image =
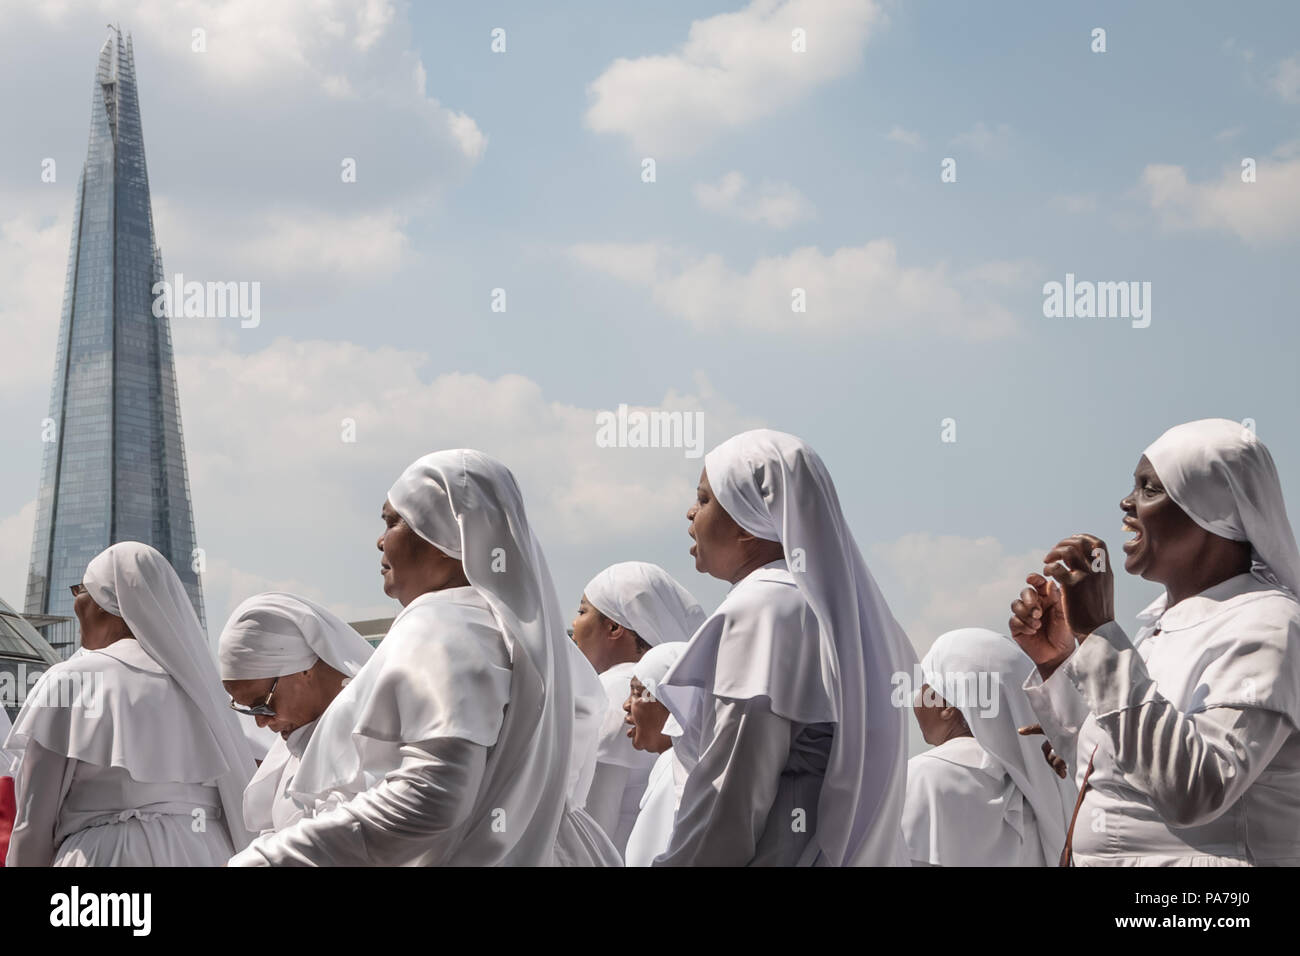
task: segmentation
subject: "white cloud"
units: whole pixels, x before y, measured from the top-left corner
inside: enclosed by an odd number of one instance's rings
[[[952,145],[968,147],[977,153],[987,155],[999,153],[1006,145],[1011,135],[1011,128],[1003,122],[992,128],[979,120],[971,130],[955,135],[951,141]]]
[[[36,510],[36,500],[32,499],[16,513],[0,519],[0,598],[19,611],[23,611]]]
[[[385,266],[384,257],[401,254],[410,221],[427,211],[483,157],[488,139],[471,116],[444,106],[425,89],[427,75],[413,40],[405,6],[386,0],[279,0],[195,0],[180,5],[159,0],[97,0],[77,7],[6,5],[0,12],[0,87],[21,89],[35,68],[48,75],[50,63],[71,64],[33,94],[12,102],[6,113],[6,145],[59,159],[60,184],[74,182],[84,156],[90,90],[100,34],[88,41],[85,23],[118,23],[133,36],[145,143],[160,243],[168,270],[228,279],[257,278],[266,281],[326,277],[330,287]],[[21,179],[0,180],[0,200],[32,198],[31,178],[25,168]],[[192,30],[204,30],[204,52],[192,50]],[[355,164],[356,182],[345,181],[344,164]],[[240,270],[240,259],[256,263],[256,275]],[[77,88],[74,111],[64,88]]]
[[[884,136],[887,140],[901,143],[919,149],[922,145],[922,139],[919,133],[915,131],[905,129],[899,126],[895,126]]]
[[[1095,212],[1097,208],[1097,202],[1095,197],[1090,195],[1059,195],[1054,197],[1049,201],[1053,207],[1071,214],[1085,214]]]
[[[0,339],[4,344],[4,368],[0,375],[0,397],[49,388],[60,314],[69,241],[68,220],[57,220],[45,226],[26,216],[0,222]],[[32,422],[32,435],[38,434],[39,422]]]
[[[596,446],[596,410],[550,400],[536,383],[516,374],[494,379],[452,372],[426,380],[427,355],[391,348],[370,349],[346,343],[279,339],[260,351],[244,355],[227,348],[180,355],[177,363],[198,542],[210,562],[206,588],[210,625],[218,628],[235,604],[257,590],[273,586],[301,590],[355,616],[381,616],[384,606],[374,542],[380,530],[379,511],[390,483],[411,459],[440,448],[472,446],[498,456],[516,472],[564,598],[619,553],[680,564],[686,562],[685,516],[702,464],[679,449],[604,448]],[[736,432],[762,423],[741,415],[700,378],[691,395],[673,391],[652,398],[655,408],[703,413],[703,451]],[[644,397],[614,396],[610,411],[619,402],[644,406]],[[343,441],[345,418],[355,423],[355,442]]]
[[[1007,634],[1011,603],[1025,586],[1025,575],[1042,569],[1042,549],[1009,555],[995,537],[970,538],[958,536],[915,533],[870,547],[869,560],[894,613],[921,656],[941,633],[963,627],[984,627]]]
[[[871,0],[755,0],[742,10],[693,21],[685,43],[674,53],[615,60],[588,88],[590,104],[585,117],[588,127],[598,132],[627,136],[635,148],[657,157],[691,152],[725,130],[742,127],[797,102],[816,88],[859,67],[867,36],[884,18],[879,4]],[[793,30],[806,31],[806,53],[792,50]]]
[[[1280,61],[1273,74],[1272,85],[1274,90],[1287,103],[1300,103],[1300,55],[1294,55],[1284,60]]]
[[[649,287],[656,302],[667,311],[702,329],[747,328],[788,334],[792,329],[838,333],[924,328],[929,333],[949,333],[977,340],[1007,334],[1015,324],[1008,310],[977,296],[968,301],[944,265],[920,267],[901,265],[893,241],[880,239],[855,247],[841,247],[828,255],[811,246],[798,248],[785,255],[757,259],[745,273],[732,270],[720,255],[688,256],[684,251],[658,244],[586,243],[569,248],[575,261],[625,281]],[[794,289],[805,289],[806,313],[792,310]]]
[[[695,184],[694,194],[699,205],[708,211],[747,222],[763,224],[776,229],[784,229],[795,223],[812,217],[814,212],[811,202],[795,187],[788,183],[765,181],[753,187],[740,171],[732,171],[725,174],[716,184],[704,183]]]
[[[1238,137],[1244,128],[1240,126],[1233,126],[1235,127],[1226,128],[1216,133],[1214,137],[1216,142],[1225,142]]]
[[[1290,151],[1285,147],[1274,152],[1278,159],[1258,159],[1255,183],[1243,182],[1241,165],[1229,166],[1217,179],[1192,183],[1185,168],[1177,165],[1153,164],[1144,167],[1139,188],[1165,228],[1183,231],[1226,231],[1252,243],[1290,238],[1300,232],[1300,158],[1285,158]]]

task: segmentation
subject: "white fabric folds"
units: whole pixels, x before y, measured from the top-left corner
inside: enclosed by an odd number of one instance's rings
[[[283,592],[268,592],[248,598],[235,609],[220,636],[218,656],[222,680],[252,680],[285,676],[310,669],[319,659],[349,679],[354,677],[375,651],[356,631],[336,615],[309,599]],[[244,793],[243,816],[249,831],[259,833],[275,829],[275,807],[296,773],[303,746],[292,748],[278,733]],[[303,744],[315,728],[312,724],[294,731]]]
[[[1029,845],[1041,845],[1043,857],[1036,865],[1055,865],[1064,844],[1067,823],[1076,797],[1073,784],[1056,776],[1043,757],[1041,736],[1021,736],[1017,728],[1039,722],[1022,687],[1035,666],[1011,639],[980,627],[949,631],[937,639],[920,663],[924,681],[949,704],[959,709],[984,755],[980,765],[998,775],[1005,773],[1018,793],[1004,794],[1000,802],[1003,820]],[[1020,802],[1022,798],[1030,804],[1038,839],[1023,832]],[[949,860],[970,860],[961,846],[952,846],[950,857],[926,861],[946,866]],[[909,840],[909,845],[936,845],[941,856],[945,851],[944,841]],[[988,833],[972,835],[975,840],[987,840]],[[960,839],[960,832],[950,831],[946,837]],[[943,759],[942,752],[930,751],[937,759]]]
[[[242,822],[242,794],[256,767],[236,714],[231,710],[189,597],[174,570],[157,550],[138,542],[121,542],[98,554],[87,567],[83,583],[98,607],[123,618],[135,639],[122,639],[101,650],[87,652],[49,668],[29,697],[38,702],[61,695],[59,684],[75,677],[79,696],[68,706],[23,706],[9,742],[23,747],[30,739],[56,754],[102,767],[120,767],[141,783],[215,784],[219,790],[224,818],[235,849],[243,848],[251,839]]]
[[[317,798],[336,790],[354,794],[369,785],[362,775],[367,748],[455,738],[491,748],[469,814],[439,858],[460,865],[544,865],[552,862],[567,795],[574,745],[575,673],[558,601],[541,547],[532,533],[515,478],[503,464],[478,451],[460,449],[429,454],[410,465],[388,491],[388,501],[417,534],[462,563],[471,587],[424,594],[405,607],[371,661],[341,693],[319,721],[294,782],[295,794]],[[510,666],[498,665],[493,650],[504,638]]]
[[[798,437],[770,430],[754,430],[733,437],[705,455],[705,472],[719,503],[742,528],[760,538],[780,542],[793,581],[817,620],[821,640],[817,647],[793,648],[769,632],[773,624],[758,607],[744,614],[717,612],[700,630],[659,689],[661,698],[686,727],[700,703],[686,687],[732,699],[769,698],[771,713],[800,724],[835,723],[834,740],[819,800],[816,837],[823,863],[834,865],[893,865],[907,862],[900,826],[905,793],[907,728],[902,711],[891,704],[891,675],[911,672],[917,657],[873,579],[843,515],[832,479],[817,453]],[[696,755],[686,751],[677,755],[690,766]],[[719,615],[729,619],[721,627],[710,626]],[[776,647],[790,659],[776,660]]]
[[[634,664],[632,674],[653,698],[658,699],[656,692],[670,669],[678,661],[688,645],[683,640],[658,644]]]
[[[1227,539],[1251,543],[1256,575],[1300,597],[1300,555],[1286,511],[1278,476],[1271,454],[1254,432],[1239,423],[1224,419],[1205,419],[1172,427],[1144,451],[1171,498],[1202,528]]]
[[[347,623],[324,607],[306,598],[284,592],[266,592],[249,598],[237,607],[227,622],[219,640],[219,666],[222,680],[249,680],[279,677],[309,670],[319,658],[346,677],[354,676],[373,653],[373,648]]]
[[[697,600],[660,566],[648,562],[630,561],[613,565],[598,573],[583,589],[589,603],[605,616],[635,633],[652,646],[671,641],[687,641],[705,620],[706,615]]]

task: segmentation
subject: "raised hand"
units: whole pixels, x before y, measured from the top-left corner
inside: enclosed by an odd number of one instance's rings
[[[1114,619],[1114,578],[1106,545],[1100,538],[1089,534],[1077,534],[1063,540],[1044,557],[1044,573],[1052,577],[1060,587],[1065,622],[1077,640],[1081,641],[1100,627]]]
[[[1044,680],[1051,676],[1057,667],[1072,654],[1077,642],[1066,621],[1061,600],[1061,590],[1041,575],[1034,573],[1025,578],[1029,585],[1011,605],[1010,635],[1037,666]]]

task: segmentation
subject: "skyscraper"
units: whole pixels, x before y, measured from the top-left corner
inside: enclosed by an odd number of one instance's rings
[[[135,539],[152,545],[168,558],[183,582],[201,622],[205,621],[200,584],[193,567],[194,531],[168,317],[154,317],[152,286],[163,278],[161,255],[155,241],[131,39],[114,27],[101,50],[91,100],[91,122],[87,157],[78,185],[49,416],[25,606],[28,614],[72,615],[71,585],[81,582],[88,561],[113,542]],[[65,656],[75,648],[65,643],[56,648]]]

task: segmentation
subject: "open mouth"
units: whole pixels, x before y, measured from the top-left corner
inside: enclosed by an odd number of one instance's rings
[[[1125,519],[1122,524],[1122,529],[1134,536],[1124,543],[1123,550],[1127,553],[1131,552],[1134,548],[1142,542],[1143,536],[1141,529],[1130,519]]]

